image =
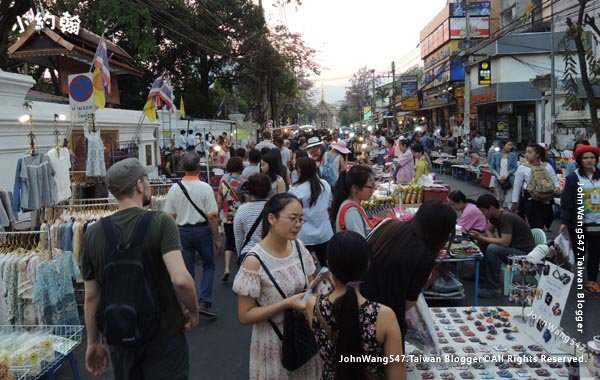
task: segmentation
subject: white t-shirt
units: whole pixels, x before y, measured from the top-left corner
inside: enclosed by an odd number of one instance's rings
[[[291,154],[289,149],[285,147],[280,150],[282,159],[282,164],[287,167],[288,167],[288,164],[291,158]]]
[[[175,139],[175,147],[178,148],[186,148],[187,143],[187,139],[186,136],[182,135],[178,135]]]
[[[290,187],[289,192],[297,197],[301,202],[303,206],[304,218],[306,222],[302,227],[297,237],[303,241],[305,245],[317,245],[329,241],[333,235],[333,231],[330,223],[328,210],[331,200],[332,195],[330,186],[324,179],[319,179],[324,189],[313,206],[310,206],[311,191],[309,182],[305,182],[301,184]]]
[[[70,151],[66,148],[58,148],[56,149],[52,149],[47,153],[51,165],[55,173],[54,178],[56,185],[56,202],[60,202],[68,199],[72,196],[69,169],[71,168]]]
[[[502,176],[506,176],[508,173],[508,158],[503,157],[501,160],[500,167],[500,175]]]
[[[198,211],[191,204],[182,191],[178,184],[174,184],[169,190],[164,211],[170,214],[176,214],[176,223],[180,226],[188,224],[192,225],[206,221]],[[182,182],[191,198],[198,207],[209,217],[217,214],[218,210],[213,190],[211,186],[195,177],[183,177]]]
[[[513,187],[512,202],[518,204],[522,189],[527,189],[529,183],[531,179],[531,169],[528,165],[521,164],[515,173],[515,178]],[[556,173],[552,167],[549,163],[545,163],[546,165],[546,169],[556,189],[561,187],[560,186]]]

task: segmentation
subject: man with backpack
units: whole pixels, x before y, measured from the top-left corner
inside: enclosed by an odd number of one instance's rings
[[[119,211],[89,226],[83,238],[82,265],[82,275],[85,282],[85,319],[87,335],[86,368],[96,376],[103,376],[108,366],[108,351],[113,365],[115,379],[155,378],[187,379],[189,370],[188,349],[184,332],[188,332],[198,324],[199,317],[197,299],[193,280],[186,269],[181,252],[181,245],[176,225],[170,216],[161,212],[151,212],[143,209],[151,201],[151,190],[147,169],[136,158],[129,158],[113,165],[106,173],[106,183],[109,190],[118,200]]]

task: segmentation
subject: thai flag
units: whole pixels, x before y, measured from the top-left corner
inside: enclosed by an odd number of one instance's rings
[[[160,108],[164,105],[169,109],[171,113],[175,113],[175,107],[173,101],[173,92],[171,87],[168,81],[161,76],[154,80],[152,86],[148,95],[148,99],[153,99],[155,104],[156,108]]]
[[[222,100],[217,109],[216,113],[216,117],[220,117],[221,115],[224,111],[224,100]]]
[[[111,82],[110,73],[109,60],[106,42],[103,35],[100,40],[99,44],[97,48],[94,60],[94,66],[100,70],[100,74],[102,82],[108,93],[112,92],[111,91]]]

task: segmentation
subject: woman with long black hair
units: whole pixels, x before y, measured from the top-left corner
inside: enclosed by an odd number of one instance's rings
[[[331,240],[327,252],[327,261],[335,287],[329,295],[324,295],[307,300],[306,312],[320,349],[320,353],[324,366],[322,379],[366,379],[368,374],[379,378],[396,379],[406,379],[406,371],[402,362],[392,362],[386,366],[382,363],[354,363],[340,362],[341,357],[360,357],[365,354],[374,357],[389,357],[403,354],[402,339],[399,325],[393,310],[386,306],[366,299],[361,293],[358,286],[363,279],[369,265],[369,248],[364,238],[353,231],[344,231],[335,234]]]
[[[326,254],[327,244],[333,235],[333,231],[328,216],[328,208],[331,202],[332,195],[330,186],[326,181],[318,177],[316,164],[313,160],[307,157],[303,157],[296,161],[296,167],[299,177],[289,190],[290,193],[298,197],[303,206],[305,223],[300,232],[298,237],[306,246],[309,251],[314,252],[319,261],[321,266],[326,266]]]
[[[271,189],[270,196],[277,194],[286,192],[286,187],[282,172],[281,171],[281,165],[282,167],[280,156],[277,156],[275,152],[270,151],[263,155],[261,159],[260,169],[261,173],[268,175],[271,179],[272,184]]]
[[[541,181],[548,182],[541,177],[549,178],[552,182],[554,187],[554,196],[560,195],[560,185],[555,172],[551,165],[547,161],[545,148],[540,145],[535,143],[530,143],[526,148],[526,152],[525,156],[527,163],[519,166],[515,174],[511,211],[516,212],[518,209],[520,215],[525,216],[529,224],[530,228],[550,228],[554,217],[552,205],[554,203],[552,199],[543,201],[535,199],[536,195],[532,188],[536,182],[540,183]],[[533,173],[534,169],[536,174],[535,182]]]
[[[421,291],[428,279],[433,268],[435,259],[439,251],[445,247],[453,237],[457,217],[455,211],[445,202],[433,200],[424,203],[412,219],[408,222],[393,220],[384,221],[373,231],[368,240],[371,256],[370,264],[365,278],[365,282],[361,288],[366,298],[391,307],[394,311],[401,327],[402,337],[406,337],[406,329],[405,312],[415,305]]]
[[[344,230],[350,230],[358,233],[365,238],[372,228],[368,217],[359,202],[369,200],[373,194],[374,188],[374,179],[371,168],[365,166],[355,165],[350,170],[341,172],[334,190],[333,200],[330,212],[331,221],[336,227],[336,232]]]

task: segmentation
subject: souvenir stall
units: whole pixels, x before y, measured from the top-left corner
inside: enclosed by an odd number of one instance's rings
[[[590,374],[600,369],[600,340],[580,344],[568,337],[560,327],[561,320],[573,279],[573,273],[548,261],[535,265],[526,257],[515,257],[514,262],[508,267],[510,286],[510,299],[517,306],[503,307],[478,307],[479,267],[483,255],[478,246],[467,237],[463,237],[461,231],[457,227],[457,236],[439,254],[435,262],[455,265],[457,273],[462,263],[472,261],[475,265],[475,294],[470,307],[428,307],[427,300],[465,300],[465,293],[456,273],[451,272],[435,281],[429,289],[424,289],[416,307],[407,313],[408,330],[405,363],[409,372],[409,379],[435,379],[566,378],[577,372],[580,377],[570,377],[576,379],[592,378]],[[369,217],[374,219],[389,217],[410,220],[423,202],[429,199],[446,199],[448,188],[441,184],[435,184],[435,191],[419,185],[398,186],[392,183],[390,176],[379,170],[376,174],[376,189],[371,199],[362,203]],[[553,262],[562,263],[552,249],[544,251],[544,256],[551,257]]]

